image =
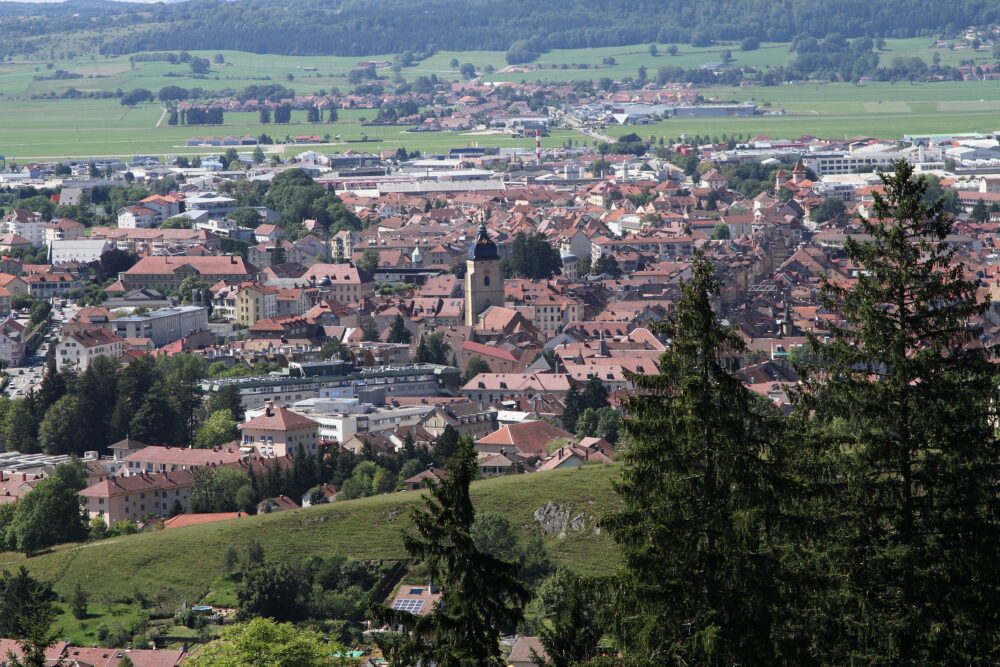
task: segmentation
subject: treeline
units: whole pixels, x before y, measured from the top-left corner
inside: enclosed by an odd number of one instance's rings
[[[103,356],[95,358],[84,372],[78,374],[66,367],[56,372],[54,360],[49,359],[44,379],[38,388],[22,399],[0,400],[0,411],[9,451],[81,455],[87,451],[106,452],[109,445],[128,436],[146,444],[184,446],[194,443],[201,427],[206,424],[217,427],[208,417],[219,411],[229,411],[230,423],[225,433],[235,439],[235,423],[243,414],[238,396],[225,392],[214,393],[203,402],[197,383],[206,373],[205,359],[195,355],[183,354],[170,357],[140,357],[122,368],[118,360]]]
[[[555,0],[543,4],[521,0],[499,4],[483,0],[467,0],[460,2],[388,0],[372,3],[349,0],[331,4],[325,0],[306,0],[290,5],[264,0],[231,3],[218,0],[194,0],[185,3],[157,4],[137,10],[109,9],[89,17],[69,17],[75,6],[59,12],[47,7],[46,15],[32,21],[10,21],[0,24],[0,41],[6,49],[27,47],[26,38],[114,26],[130,27],[97,38],[100,52],[109,55],[205,47],[298,55],[360,55],[441,50],[511,50],[512,62],[524,62],[546,49],[615,46],[656,42],[708,45],[719,39],[737,43],[750,36],[760,41],[790,41],[801,33],[821,38],[834,26],[846,36],[905,37],[953,34],[963,26],[1000,23],[1000,6],[978,0],[960,0],[944,4],[930,0],[887,0],[878,4],[860,0],[837,0],[825,3],[802,3],[791,0],[679,0],[666,4],[652,0],[638,0],[624,5],[610,0]],[[37,4],[22,12],[38,16]],[[49,47],[39,40],[34,49]]]
[[[222,125],[224,122],[224,112],[222,108],[214,107],[208,108],[193,107],[179,112],[179,124],[184,125]]]

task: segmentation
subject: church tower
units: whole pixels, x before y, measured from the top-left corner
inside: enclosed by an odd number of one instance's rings
[[[465,278],[465,300],[466,314],[465,321],[467,326],[475,326],[479,315],[490,306],[504,306],[504,285],[501,273],[499,252],[495,243],[490,239],[484,223],[481,223],[476,243],[470,245]]]

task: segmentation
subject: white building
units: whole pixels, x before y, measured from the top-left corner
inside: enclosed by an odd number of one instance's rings
[[[146,314],[115,319],[111,323],[116,334],[123,338],[148,338],[158,348],[185,337],[195,332],[208,330],[208,309],[200,306],[180,306],[169,308],[163,308]]]
[[[118,228],[124,229],[151,228],[157,226],[158,222],[158,214],[151,209],[141,206],[127,206],[117,210],[117,222]]]
[[[342,444],[357,434],[374,433],[387,433],[401,427],[416,426],[433,410],[433,406],[427,405],[405,406],[376,406],[351,398],[315,398],[300,401],[291,405],[289,409],[298,414],[303,415],[318,423],[318,435],[321,440],[335,441]],[[246,410],[247,419],[264,414],[265,408]]]
[[[57,367],[61,371],[66,365],[71,364],[77,370],[81,372],[86,370],[91,362],[99,356],[106,356],[117,360],[123,352],[123,339],[105,329],[92,328],[74,331],[64,334],[58,346],[56,355]]]
[[[88,239],[84,240],[55,240],[50,243],[50,263],[55,264],[61,264],[70,262],[89,263],[99,261],[103,255],[114,247],[111,241],[104,239],[93,240]]]
[[[41,215],[21,209],[17,209],[5,218],[5,233],[18,235],[30,241],[32,247],[41,247],[44,243],[46,222]]]

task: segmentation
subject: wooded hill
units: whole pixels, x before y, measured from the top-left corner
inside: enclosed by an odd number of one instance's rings
[[[124,54],[151,50],[212,48],[295,55],[363,55],[394,53],[427,53],[436,50],[513,50],[528,54],[554,48],[578,48],[649,43],[688,43],[707,46],[715,40],[739,41],[750,36],[763,41],[790,41],[802,34],[820,38],[835,30],[847,37],[907,37],[952,34],[966,26],[1000,23],[1000,4],[973,0],[940,3],[933,0],[833,0],[819,4],[786,0],[637,0],[625,3],[608,0],[553,0],[543,3],[521,0],[498,3],[487,0],[305,0],[289,3],[266,0],[203,0],[157,5],[86,1],[47,5],[0,2],[0,17],[33,17],[0,23],[0,56],[46,52],[52,44],[43,38],[78,32],[85,47],[106,54]]]

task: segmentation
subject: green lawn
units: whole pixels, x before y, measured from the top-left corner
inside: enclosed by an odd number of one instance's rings
[[[56,591],[67,596],[78,583],[90,596],[89,618],[81,622],[64,613],[59,619],[60,634],[91,644],[94,640],[89,636],[99,624],[125,624],[136,611],[135,606],[111,603],[138,591],[150,599],[154,609],[173,611],[182,601],[197,602],[211,593],[213,602],[232,602],[232,583],[219,578],[223,553],[230,544],[240,549],[251,536],[261,541],[269,561],[296,563],[313,554],[340,554],[360,559],[406,559],[400,532],[410,527],[409,510],[419,504],[422,493],[406,492],[185,528],[113,538],[89,544],[60,546],[51,552],[28,559],[17,553],[0,553],[0,570],[26,566],[34,575],[53,581]],[[610,489],[610,479],[617,474],[617,466],[589,465],[577,470],[545,472],[484,481],[473,484],[473,498],[478,510],[503,513],[524,537],[539,533],[532,513],[551,500],[587,517],[586,530],[561,538],[552,534],[543,538],[555,562],[586,574],[606,573],[617,562],[617,549],[605,534],[595,534],[595,520],[618,505]]]

